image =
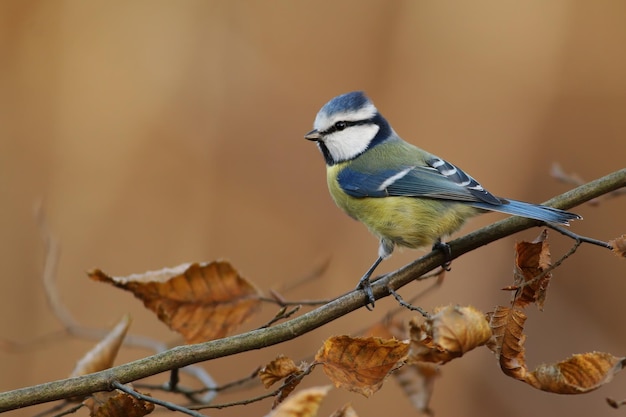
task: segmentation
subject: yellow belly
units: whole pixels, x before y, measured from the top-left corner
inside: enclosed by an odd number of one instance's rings
[[[374,235],[391,241],[398,245],[413,248],[418,248],[431,245],[438,239],[451,234],[460,228],[467,218],[479,213],[480,211],[468,205],[439,200],[410,197],[354,198],[342,192],[337,182],[332,167],[328,173],[328,182],[329,190],[336,204],[349,215],[365,224]]]

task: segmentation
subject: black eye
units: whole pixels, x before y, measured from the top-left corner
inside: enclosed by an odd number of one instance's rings
[[[347,123],[344,121],[339,121],[335,123],[334,126],[337,131],[341,131],[345,129],[347,127]]]

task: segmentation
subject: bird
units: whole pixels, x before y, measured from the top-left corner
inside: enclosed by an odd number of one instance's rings
[[[362,289],[367,296],[366,307],[371,310],[376,301],[371,288],[370,277],[381,262],[389,257],[397,246],[417,249],[432,245],[433,250],[440,249],[446,254],[445,268],[451,261],[450,247],[441,240],[459,230],[467,219],[479,214],[492,211],[533,219],[549,223],[568,225],[570,220],[583,219],[579,215],[555,208],[498,197],[488,191],[477,181],[457,166],[414,145],[403,140],[395,131],[363,91],[353,91],[333,98],[320,109],[315,118],[312,129],[303,138],[315,142],[326,163],[327,184],[330,194],[336,205],[352,218],[362,222],[379,241],[378,257],[358,282],[357,289]]]

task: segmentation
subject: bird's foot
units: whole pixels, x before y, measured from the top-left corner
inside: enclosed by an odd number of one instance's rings
[[[373,311],[375,304],[375,299],[369,278],[369,276],[365,276],[361,278],[356,288],[358,290],[363,290],[368,298],[368,302],[364,305],[369,311]]]
[[[446,271],[450,271],[451,269],[452,255],[450,245],[440,240],[438,240],[433,244],[432,249],[433,251],[436,250],[443,252],[445,259],[444,263],[440,266]]]

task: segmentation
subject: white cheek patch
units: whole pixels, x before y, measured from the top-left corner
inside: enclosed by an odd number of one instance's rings
[[[379,126],[374,124],[365,124],[352,126],[342,131],[338,131],[324,137],[324,143],[333,159],[338,162],[352,159],[365,151],[368,147],[373,139],[379,131]]]

